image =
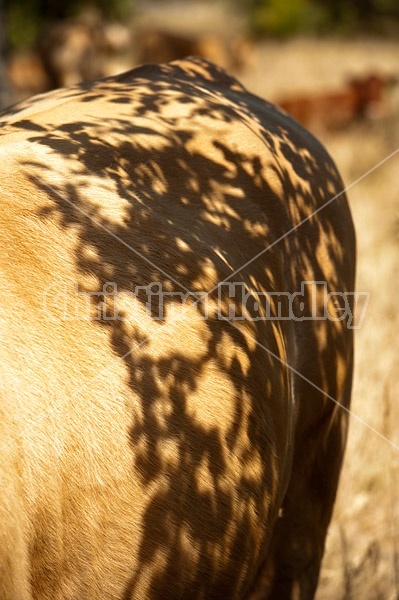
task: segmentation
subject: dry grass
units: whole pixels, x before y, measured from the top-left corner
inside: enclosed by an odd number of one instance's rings
[[[397,297],[399,277],[398,260],[398,177],[399,155],[397,154],[350,189],[349,196],[357,232],[358,248],[357,290],[370,292],[370,301],[363,325],[356,335],[356,356],[352,411],[362,421],[352,418],[348,447],[332,525],[329,534],[318,596],[319,600],[343,598],[350,600],[367,598],[371,599],[392,600],[399,598],[399,414],[397,380],[397,338],[398,326]],[[399,120],[393,116],[378,124],[353,130],[326,143],[348,184],[394,151],[394,142],[399,140],[398,131]],[[377,430],[382,437],[370,428]]]

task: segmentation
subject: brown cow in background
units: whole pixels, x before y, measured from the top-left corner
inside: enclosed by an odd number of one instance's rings
[[[344,128],[352,123],[367,118],[379,117],[385,114],[386,108],[385,94],[388,88],[398,81],[394,76],[386,76],[375,73],[371,73],[360,77],[352,78],[339,90],[335,92],[326,92],[318,94],[299,95],[278,99],[277,103],[301,124],[314,130],[335,130]]]

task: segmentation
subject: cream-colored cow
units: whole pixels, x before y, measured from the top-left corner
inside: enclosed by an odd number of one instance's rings
[[[141,67],[128,73],[33,98],[2,116],[0,134],[0,295],[0,600],[41,600],[311,598],[315,590],[346,439],[347,411],[350,399],[352,368],[352,332],[346,319],[354,278],[355,246],[353,226],[339,175],[323,146],[289,117],[250,93],[214,65],[196,58],[163,65]],[[344,303],[337,318],[337,297]]]

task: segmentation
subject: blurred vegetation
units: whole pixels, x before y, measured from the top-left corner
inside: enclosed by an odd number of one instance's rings
[[[250,31],[257,36],[269,35],[283,37],[299,33],[350,33],[358,31],[389,33],[397,33],[399,21],[399,0],[224,0],[227,10],[234,7],[247,17]],[[132,15],[136,0],[3,0],[5,14],[6,44],[9,50],[32,47],[38,39],[41,31],[49,24],[58,20],[74,16],[90,9],[96,11],[103,18],[125,21]],[[137,0],[141,7],[145,12],[145,0]],[[158,0],[159,4],[168,4],[168,0]],[[189,4],[191,0],[185,0],[185,7]]]
[[[9,49],[21,49],[31,47],[36,43],[42,29],[53,22],[70,17],[73,17],[85,11],[92,11],[106,19],[124,20],[129,17],[133,10],[134,0],[4,0],[6,36],[6,44]]]
[[[283,37],[297,33],[329,33],[336,32],[340,33],[361,32],[387,33],[398,31],[397,27],[399,22],[399,0],[394,0],[247,0],[245,4],[249,13],[250,27],[255,34],[261,36],[266,34]]]

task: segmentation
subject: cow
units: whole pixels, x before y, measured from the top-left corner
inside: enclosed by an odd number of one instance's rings
[[[8,109],[0,118],[1,183],[0,254],[0,600],[117,600],[313,598],[317,585],[326,534],[332,512],[347,435],[353,360],[353,329],[345,316],[353,311],[355,235],[343,184],[332,159],[316,139],[280,109],[254,95],[213,63],[193,57],[166,64],[142,66],[123,74],[50,92]]]
[[[364,119],[380,117],[387,113],[386,91],[396,83],[396,77],[392,75],[380,75],[376,73],[371,73],[362,77],[354,77],[349,79],[341,89],[334,92],[326,92],[321,94],[293,96],[277,99],[277,104],[303,125],[313,130],[326,131],[340,130]]]

